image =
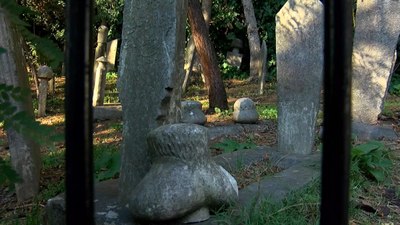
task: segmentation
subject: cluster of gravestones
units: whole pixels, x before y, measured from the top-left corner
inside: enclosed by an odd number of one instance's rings
[[[288,0],[276,17],[276,45],[278,92],[278,148],[283,151],[306,154],[310,153],[314,143],[316,119],[319,112],[323,70],[323,6],[321,2],[316,0]],[[372,0],[370,1],[357,1],[357,8],[355,22],[355,33],[353,43],[352,112],[353,122],[365,124],[377,124],[379,115],[382,111],[384,98],[387,92],[396,57],[396,47],[400,32],[400,2],[387,0],[382,1]]]
[[[134,219],[148,221],[164,221],[177,220],[190,223],[209,219],[209,208],[217,208],[238,199],[237,185],[232,176],[223,168],[211,161],[207,147],[207,128],[195,124],[203,124],[207,121],[201,111],[201,104],[193,101],[180,102],[181,92],[180,85],[184,76],[182,63],[185,36],[186,6],[185,1],[169,1],[135,2],[127,1],[125,6],[124,21],[128,21],[123,29],[118,87],[122,106],[124,124],[119,193],[121,205],[129,207]],[[288,0],[276,17],[276,43],[278,94],[278,149],[285,152],[307,154],[311,153],[314,144],[316,120],[319,111],[323,69],[323,4],[318,0]],[[396,45],[400,31],[400,2],[388,0],[357,1],[357,9],[353,61],[353,120],[368,123],[376,123],[380,112],[393,65]],[[241,99],[235,103],[233,118],[239,122],[249,123],[258,120],[253,101],[246,99]]]
[[[250,124],[255,123],[259,120],[259,115],[257,111],[256,112],[256,107],[253,101],[249,98],[240,98],[234,103],[233,120],[237,123]],[[202,110],[202,104],[197,101],[183,101],[181,104],[181,117],[182,115],[181,123],[189,123],[203,125],[206,123],[207,119]]]
[[[114,69],[117,54],[118,38],[107,43],[107,35],[108,29],[105,25],[101,25],[98,30],[97,44],[95,57],[93,82],[94,84],[93,98],[92,102],[93,106],[102,106],[104,102],[106,73]],[[49,90],[49,84],[53,84],[49,80],[52,80],[54,76],[53,71],[48,65],[43,65],[38,68],[37,77],[39,82],[38,89],[38,116],[43,118],[46,114],[46,105],[47,97]]]

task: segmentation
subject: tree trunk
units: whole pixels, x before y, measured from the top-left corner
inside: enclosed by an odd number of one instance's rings
[[[33,141],[28,139],[17,132],[15,129],[10,128],[6,130],[9,144],[12,165],[13,167],[22,179],[22,182],[16,184],[16,192],[18,201],[21,202],[32,198],[37,195],[39,190],[40,164],[40,149]],[[0,55],[0,83],[3,83],[29,90],[29,86],[28,77],[25,65],[26,65],[25,60],[23,55],[22,40],[14,26],[10,22],[6,13],[1,7],[0,10],[0,46],[6,49],[6,53]],[[28,95],[23,101],[13,102],[17,108],[17,111],[25,111],[33,116],[33,111],[31,95]]]
[[[251,0],[242,0],[242,3],[246,20],[247,26],[247,34],[249,43],[250,53],[250,80],[256,82],[254,81],[260,80],[259,79],[261,75],[259,72],[262,65],[261,64],[261,59],[260,39],[258,33],[257,22],[255,16],[253,5]]]
[[[218,66],[216,54],[210,40],[209,35],[208,29],[206,23],[202,14],[201,7],[199,0],[188,0],[188,17],[191,30],[197,52],[199,56],[205,78],[206,86],[208,90],[209,104],[209,112],[213,112],[216,107],[223,109],[228,109],[227,98],[226,92],[224,86]]]
[[[184,81],[182,87],[182,91],[186,93],[187,83],[193,67],[193,64],[198,61],[198,54],[196,54],[196,51],[194,43],[193,36],[191,35],[189,39],[189,41],[186,48],[185,59],[185,76]],[[211,21],[212,1],[210,0],[202,0],[202,10],[203,16],[207,26],[207,31],[209,28]]]

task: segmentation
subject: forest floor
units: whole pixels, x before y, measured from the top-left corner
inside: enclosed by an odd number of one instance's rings
[[[40,194],[36,199],[28,202],[17,203],[15,194],[10,187],[0,185],[0,225],[11,224],[41,224],[40,216],[48,199],[64,191],[64,153],[65,147],[63,142],[55,143],[55,148],[41,147],[43,166],[41,174],[40,187]],[[265,132],[238,135],[229,138],[231,144],[241,146],[246,142],[250,146],[271,146],[276,145],[276,121],[277,113],[276,106],[277,98],[275,84],[267,84],[264,95],[259,95],[259,86],[255,84],[250,84],[245,81],[237,80],[226,80],[225,84],[230,110],[218,110],[215,114],[207,115],[207,126],[221,126],[234,123],[231,119],[233,104],[238,98],[249,97],[254,101],[260,114],[261,120],[268,121],[273,125]],[[375,221],[392,221],[396,224],[400,224],[400,172],[400,153],[399,142],[386,142],[382,140],[393,151],[392,159],[394,171],[384,184],[376,183],[373,188],[365,189],[355,201],[364,216],[372,222],[366,223],[358,217],[352,219],[352,224],[379,224]],[[122,122],[119,120],[95,121],[93,125],[94,130],[93,137],[96,178],[100,180],[118,177],[119,162],[117,158],[122,138]],[[55,93],[49,96],[47,113],[46,117],[36,119],[42,124],[54,127],[55,131],[62,134],[64,130],[64,79],[57,77]],[[399,121],[400,111],[400,96],[388,96],[380,122],[392,125],[395,130],[400,133]],[[182,98],[202,102],[204,112],[208,107],[206,91],[198,86],[190,86]],[[234,175],[239,179],[248,180],[248,176],[265,176],[258,171],[267,171],[264,164],[257,164],[254,168]],[[0,132],[0,157],[9,161],[8,143],[2,126]],[[268,167],[270,173],[278,172],[274,168]],[[37,106],[37,100],[34,100],[34,107]],[[215,151],[224,152],[224,148]],[[219,138],[220,142],[227,141]],[[112,85],[115,85],[115,81],[111,81]],[[115,87],[108,87],[109,90]],[[319,118],[319,123],[323,120]]]

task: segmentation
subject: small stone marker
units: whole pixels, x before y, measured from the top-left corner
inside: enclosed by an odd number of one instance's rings
[[[43,65],[38,70],[39,87],[38,106],[38,116],[43,118],[46,114],[46,106],[47,96],[48,92],[49,82],[53,77],[53,72],[51,68],[47,66]]]
[[[125,1],[123,30],[119,66],[119,77],[117,85],[123,111],[123,141],[121,153],[120,192],[121,205],[125,205],[131,192],[150,169],[151,163],[146,140],[147,133],[161,125],[172,123],[177,123],[180,119],[181,84],[184,77],[183,64],[183,57],[185,41],[185,26],[187,7],[187,1],[175,0],[171,1]]]
[[[202,105],[200,102],[196,101],[182,101],[181,104],[182,114],[182,118],[181,122],[184,123],[191,123],[196,124],[203,125],[206,123],[207,119],[202,110]]]
[[[352,87],[352,111],[353,121],[371,124],[377,123],[378,115],[382,112],[384,99],[387,91],[396,58],[395,53],[400,31],[400,2],[391,0],[369,0],[367,1],[357,1],[356,23],[353,50],[353,64]]]
[[[306,154],[311,153],[313,147],[315,134],[316,117],[319,110],[323,68],[323,4],[318,0],[288,0],[276,16],[276,45],[278,92],[278,150],[288,152]]]
[[[130,197],[130,202],[129,206],[134,218],[144,221],[155,221],[159,222],[171,220],[180,220],[181,222],[188,223],[200,222],[209,219],[209,209],[218,209],[222,206],[238,201],[238,187],[235,179],[224,169],[211,160],[208,148],[208,141],[207,128],[194,124],[181,123],[161,126],[150,132],[147,139],[153,164],[150,170],[132,193]]]
[[[238,123],[242,123],[246,124],[255,123],[259,120],[259,115],[257,111],[254,103],[251,99],[247,98],[239,98],[234,104],[233,120]]]

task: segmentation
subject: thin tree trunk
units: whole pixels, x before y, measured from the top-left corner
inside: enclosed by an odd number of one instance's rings
[[[257,23],[255,16],[253,5],[251,0],[242,0],[243,7],[247,25],[247,34],[249,43],[250,53],[250,80],[256,82],[260,77],[259,71],[261,67],[261,57],[260,40],[258,32]]]
[[[199,56],[202,67],[204,73],[206,86],[208,90],[209,104],[209,112],[213,112],[216,107],[223,109],[228,109],[227,98],[226,92],[224,86],[218,66],[216,54],[214,49],[211,43],[207,26],[201,11],[201,6],[199,0],[188,0],[188,17],[190,26],[197,52]]]
[[[11,161],[13,167],[22,179],[22,182],[16,184],[16,192],[18,201],[20,202],[31,199],[37,195],[39,190],[39,182],[41,162],[40,161],[40,150],[37,144],[18,133],[17,131],[11,128],[6,129],[10,149]],[[15,28],[8,19],[7,13],[0,7],[0,46],[6,49],[6,53],[0,55],[0,83],[3,83],[29,90],[29,86],[28,77],[25,65],[25,59],[23,55],[22,41],[20,36]],[[27,95],[24,101],[13,102],[17,108],[17,111],[25,111],[33,117],[33,111],[31,95]]]

